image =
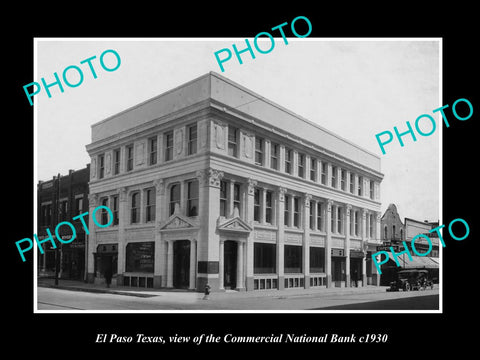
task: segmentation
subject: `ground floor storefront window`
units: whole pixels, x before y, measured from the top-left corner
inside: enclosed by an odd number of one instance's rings
[[[276,244],[256,243],[254,245],[254,274],[261,274],[276,273]]]
[[[284,247],[284,259],[285,273],[302,273],[302,246],[286,245]]]

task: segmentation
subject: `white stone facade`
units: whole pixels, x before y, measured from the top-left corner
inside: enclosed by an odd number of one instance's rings
[[[379,284],[378,275],[367,254],[380,245],[380,185],[382,178],[379,158],[215,73],[210,73],[92,126],[92,143],[86,146],[91,159],[90,210],[101,204],[108,205],[115,215],[114,225],[104,228],[94,227],[91,219],[88,247],[88,272],[90,281],[102,281],[105,268],[111,266],[114,274],[113,284],[148,287],[180,287],[202,291],[208,282],[214,292],[229,288],[241,290],[258,290],[272,288],[350,286],[355,276],[360,285]]]

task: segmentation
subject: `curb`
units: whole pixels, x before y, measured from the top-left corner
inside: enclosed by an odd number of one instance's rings
[[[161,296],[161,294],[155,295],[136,292],[131,292],[114,290],[95,288],[89,288],[70,286],[66,286],[58,285],[58,286],[47,284],[37,284],[38,287],[50,288],[66,290],[73,291],[78,291],[96,293],[107,293],[119,295],[133,296],[138,297],[147,298],[152,297]]]

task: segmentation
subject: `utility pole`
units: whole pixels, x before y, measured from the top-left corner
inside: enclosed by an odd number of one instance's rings
[[[59,220],[60,204],[59,200],[60,196],[60,173],[58,173],[56,184],[57,188],[55,190],[55,194],[54,199],[55,219],[54,224],[58,224]],[[60,263],[59,265],[60,259],[59,249],[58,246],[55,249],[55,286],[58,286],[58,279],[59,271]]]

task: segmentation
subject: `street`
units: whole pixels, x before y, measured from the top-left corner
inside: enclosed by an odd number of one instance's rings
[[[387,292],[382,289],[369,291],[364,289],[344,290],[330,292],[326,291],[313,293],[289,293],[288,291],[274,292],[266,294],[225,292],[211,294],[208,300],[203,300],[203,294],[194,292],[178,292],[172,291],[144,292],[141,297],[135,294],[128,295],[111,293],[95,293],[43,287],[38,287],[38,310],[68,310],[72,311],[89,310],[188,310],[305,310],[309,309],[324,310],[438,310],[439,302],[438,289],[422,291],[398,292]]]

